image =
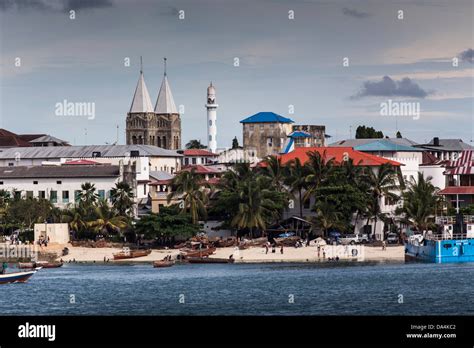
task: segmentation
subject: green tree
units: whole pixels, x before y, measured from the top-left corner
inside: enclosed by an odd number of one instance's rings
[[[325,150],[322,155],[317,151],[312,151],[308,153],[309,159],[307,164],[308,170],[308,174],[306,178],[307,190],[304,196],[304,200],[310,199],[311,196],[315,196],[315,200],[317,200],[316,194],[320,186],[324,184],[328,180],[332,174],[334,169],[334,159],[327,159],[326,152]]]
[[[119,233],[128,226],[128,222],[126,216],[117,215],[110,207],[108,203],[104,200],[100,200],[94,208],[95,214],[95,219],[86,223],[86,226],[91,228],[97,233],[104,233],[107,237],[109,233]]]
[[[403,137],[400,131],[397,131],[396,136],[396,138],[403,138]]]
[[[189,171],[182,171],[173,178],[172,183],[173,190],[168,196],[168,204],[174,198],[178,198],[182,200],[181,212],[184,213],[190,212],[193,224],[197,224],[200,218],[207,218],[207,211],[206,206],[208,202],[208,196],[205,188],[209,186],[201,175],[197,174],[195,168],[193,168]]]
[[[208,148],[199,141],[201,140],[194,139],[192,139],[185,145],[186,149],[203,149]]]
[[[130,216],[132,212],[134,204],[133,199],[133,192],[129,184],[122,181],[123,182],[116,183],[115,187],[111,189],[110,193],[112,205],[117,211],[118,215],[123,216]]]
[[[283,183],[286,176],[285,173],[285,166],[283,166],[280,157],[272,156],[267,156],[264,160],[265,166],[262,170],[262,173],[267,176],[271,181],[271,185],[276,188],[279,193],[284,191]]]
[[[383,138],[384,136],[382,131],[377,131],[372,127],[367,127],[363,125],[362,126],[358,126],[356,130],[356,139]]]
[[[342,214],[336,210],[334,205],[326,199],[319,199],[313,208],[317,215],[313,219],[313,223],[318,227],[323,230],[324,236],[327,236],[330,229],[336,228],[340,228],[341,222]]]
[[[437,196],[438,188],[431,183],[432,177],[430,176],[425,178],[423,173],[418,173],[417,181],[413,178],[409,181],[406,190],[402,193],[403,203],[402,207],[396,209],[396,213],[404,216],[406,222],[408,222],[420,231],[428,230],[431,224],[430,219],[434,216],[436,207],[439,202]]]
[[[399,185],[396,184],[397,176],[394,167],[388,163],[385,163],[377,168],[375,172],[369,167],[365,172],[365,179],[368,185],[368,195],[366,215],[367,215],[367,226],[372,218],[374,221],[374,229],[372,233],[373,235],[376,230],[377,222],[379,218],[384,218],[384,214],[381,213],[380,203],[382,198],[386,197],[396,203],[399,197],[393,192],[399,189]]]
[[[299,158],[294,159],[296,160],[291,161],[286,164],[286,176],[284,181],[286,185],[288,185],[290,193],[298,199],[299,205],[299,209],[300,217],[303,218],[303,205],[305,201],[304,198],[304,191],[308,185],[307,181],[308,171],[309,173],[308,167],[302,164]]]
[[[93,213],[94,207],[98,200],[99,196],[95,193],[96,191],[95,185],[89,182],[81,184],[81,190],[78,194],[77,198],[79,207],[81,207],[84,213],[90,218]]]

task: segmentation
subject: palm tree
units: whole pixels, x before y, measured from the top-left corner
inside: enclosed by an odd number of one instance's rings
[[[193,168],[189,171],[183,171],[181,172],[173,178],[172,183],[173,191],[167,196],[168,204],[173,198],[177,197],[181,198],[182,202],[181,212],[184,213],[189,212],[191,215],[192,223],[197,224],[200,217],[207,218],[206,204],[208,203],[208,196],[202,186],[209,186],[201,175],[195,173],[196,169]]]
[[[374,227],[372,235],[375,234],[378,218],[383,217],[380,207],[380,202],[383,197],[387,197],[395,202],[399,197],[393,192],[399,189],[399,185],[397,185],[396,180],[397,176],[394,167],[388,163],[384,163],[374,171],[370,168],[366,169],[364,178],[368,185],[368,201],[366,214],[367,214],[367,226],[372,218],[374,221]]]
[[[308,166],[302,164],[299,158],[296,158],[295,160],[288,162],[286,166],[287,170],[286,173],[286,177],[284,183],[289,186],[289,190],[292,195],[298,194],[297,198],[299,202],[299,207],[300,217],[303,218],[303,204],[305,200],[303,196],[303,192],[306,188],[308,186],[307,182],[308,170]]]
[[[119,232],[128,226],[127,218],[126,216],[116,215],[105,200],[100,200],[94,208],[96,218],[92,221],[87,222],[87,227],[91,227],[97,233],[103,233],[107,235],[109,233]]]
[[[397,214],[404,214],[406,220],[408,220],[417,230],[421,231],[428,230],[430,223],[429,219],[434,215],[436,206],[438,202],[437,193],[439,189],[431,183],[432,177],[430,176],[425,178],[423,173],[418,173],[418,177],[416,181],[413,177],[408,183],[406,191],[402,192],[403,201],[403,205],[401,208],[397,208]]]
[[[77,198],[79,202],[79,206],[83,207],[86,211],[87,212],[92,208],[97,201],[99,196],[95,193],[96,190],[95,185],[89,182],[88,182],[81,184],[81,190],[79,193]]]
[[[317,215],[313,219],[313,223],[324,231],[324,236],[327,236],[328,230],[332,228],[338,228],[341,224],[342,214],[336,210],[334,205],[326,199],[319,199],[316,203],[313,209]]]
[[[307,186],[307,190],[304,196],[305,200],[315,195],[317,191],[324,182],[329,178],[333,171],[334,165],[334,159],[327,160],[326,151],[324,151],[322,156],[318,151],[312,151],[308,153],[309,159],[307,164],[308,168],[308,174],[306,178]]]
[[[85,219],[85,212],[81,207],[77,206],[69,209],[65,209],[62,214],[61,217],[61,222],[64,222],[69,224],[70,229],[76,232],[79,232],[86,229],[87,227],[87,223]]]
[[[253,235],[253,229],[259,229],[265,231],[267,226],[267,222],[272,219],[277,217],[279,208],[278,204],[282,194],[271,189],[270,180],[263,176],[254,178],[250,178],[240,183],[238,189],[238,209],[231,222],[231,226],[241,229],[249,229],[251,238]]]
[[[133,192],[129,184],[123,181],[116,183],[115,187],[111,189],[110,193],[111,201],[113,206],[117,211],[120,216],[129,216],[134,204],[133,199]]]
[[[283,186],[283,182],[285,178],[285,168],[282,164],[280,157],[272,156],[267,156],[263,161],[266,166],[263,169],[263,173],[268,176],[271,180],[272,186],[276,188],[278,192],[282,192],[284,190]]]

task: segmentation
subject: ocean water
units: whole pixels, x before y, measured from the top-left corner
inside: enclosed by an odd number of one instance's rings
[[[90,265],[66,264],[61,268],[40,270],[26,284],[12,284],[0,285],[0,315],[437,315],[474,315],[474,292],[471,287],[474,276],[474,263],[456,264],[428,264],[340,263],[336,264],[293,264],[289,263],[267,264],[235,264],[179,265],[169,268],[154,268],[150,265]]]

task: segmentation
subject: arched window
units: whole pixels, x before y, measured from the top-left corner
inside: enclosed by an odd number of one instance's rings
[[[137,137],[136,136],[132,136],[132,144],[137,144]]]
[[[166,149],[167,148],[166,137],[167,136],[163,136],[162,140],[162,144],[163,146],[162,147]]]
[[[161,139],[158,135],[157,140],[157,146],[160,147],[161,147]]]

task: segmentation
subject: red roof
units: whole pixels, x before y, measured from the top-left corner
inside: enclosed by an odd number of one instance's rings
[[[184,156],[202,156],[215,157],[218,155],[207,150],[201,149],[187,149],[183,151]]]
[[[65,162],[65,165],[91,165],[100,164],[100,163],[95,161],[89,160],[81,159],[79,160],[74,160]]]
[[[439,194],[444,195],[453,195],[457,194],[462,195],[467,195],[474,194],[474,186],[451,186],[453,187],[448,187],[440,191]]]
[[[194,167],[196,175],[197,174],[218,174],[222,173],[222,172],[211,167],[207,167],[202,165],[190,165],[185,167],[184,168],[183,166],[182,171],[191,171]]]
[[[365,166],[379,166],[383,164],[388,163],[394,166],[401,166],[401,163],[377,156],[355,150],[351,147],[297,147],[294,151],[279,156],[283,165],[290,161],[299,158],[302,164],[306,163],[309,159],[308,152],[316,151],[327,158],[327,160],[334,159],[336,164],[340,164],[346,155],[347,156],[354,161],[354,165]]]

